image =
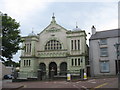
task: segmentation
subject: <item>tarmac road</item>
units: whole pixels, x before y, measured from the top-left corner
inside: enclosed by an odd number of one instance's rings
[[[100,79],[91,79],[84,81],[76,81],[72,82],[62,81],[35,81],[19,82],[7,82],[7,81],[5,82],[4,80],[3,84],[3,88],[14,88],[18,89],[19,88],[21,90],[29,88],[29,89],[31,88],[35,88],[33,89],[38,88],[38,89],[40,88],[44,89],[57,88],[62,88],[71,89],[69,88],[73,89],[71,88],[75,89],[79,89],[81,90],[81,88],[87,90],[93,90],[99,88],[108,88],[108,90],[112,88],[114,90],[118,87],[118,83],[117,85],[118,81],[117,78],[102,78]],[[91,89],[88,89],[89,88]]]

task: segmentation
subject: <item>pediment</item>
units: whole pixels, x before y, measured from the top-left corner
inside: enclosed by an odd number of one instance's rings
[[[59,27],[51,26],[53,27],[51,27],[47,29],[46,28],[46,32],[57,32],[61,30]]]
[[[51,24],[47,26],[40,34],[45,33],[49,33],[62,32],[62,31],[67,32],[67,29],[66,29],[61,26],[57,24]]]

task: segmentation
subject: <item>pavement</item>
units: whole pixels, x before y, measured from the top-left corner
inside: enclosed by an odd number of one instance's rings
[[[91,79],[84,81],[73,81],[75,82],[69,81],[70,82],[66,81],[34,81],[18,82],[13,82],[9,80],[8,81],[4,80],[3,83],[3,88],[8,88],[17,90],[20,89],[20,90],[30,88],[47,88],[45,89],[50,88],[62,88],[71,89],[69,88],[73,89],[71,88],[75,89],[79,89],[81,90],[81,88],[86,90],[93,90],[99,88],[110,88],[114,90],[118,87],[118,83],[117,85],[118,81],[117,78],[113,77],[115,78],[109,78],[95,79]],[[88,89],[89,88],[91,89]]]
[[[2,83],[2,88],[6,88],[15,89],[22,88],[24,85],[20,83],[16,82],[14,82],[16,83],[12,82],[12,80],[3,80]]]

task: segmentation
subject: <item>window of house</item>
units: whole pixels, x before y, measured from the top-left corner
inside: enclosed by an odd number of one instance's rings
[[[31,63],[30,64],[30,59],[29,62],[29,67]]]
[[[24,60],[24,64],[23,62],[24,66],[30,66],[31,64],[31,60]]]
[[[100,41],[100,45],[107,45],[107,39],[101,39]]]
[[[71,40],[71,48],[73,51],[73,40]]]
[[[107,47],[103,47],[105,48],[100,48],[100,56],[108,56],[108,51]]]
[[[26,53],[31,52],[31,43],[27,43],[29,44],[25,44],[25,52],[28,52]]]
[[[80,50],[80,40],[78,40],[78,50]]]
[[[26,61],[24,59],[24,67],[26,65]]]
[[[75,51],[77,48],[76,39],[75,42]]]
[[[51,40],[47,42],[45,46],[45,50],[58,50],[62,49],[62,46],[59,41],[55,40]]]
[[[27,52],[27,45],[25,43],[25,52]]]
[[[77,66],[77,59],[75,59],[75,66]]]
[[[28,60],[26,60],[26,66],[28,66]]]
[[[71,64],[73,67],[74,63],[74,59],[72,59]]]
[[[78,65],[80,65],[80,58],[78,58]]]
[[[31,43],[29,44],[30,46],[30,53],[31,51]]]
[[[109,61],[101,61],[100,64],[100,71],[104,73],[106,73],[110,71],[109,68]]]

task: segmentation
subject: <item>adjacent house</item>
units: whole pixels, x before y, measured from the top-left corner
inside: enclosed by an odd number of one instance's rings
[[[84,70],[85,72],[86,70],[86,63],[85,65],[87,53],[86,37],[86,33],[85,31],[78,28],[78,26],[73,30],[68,30],[56,23],[55,17],[53,14],[52,19],[52,20],[50,23],[43,31],[36,35],[34,32],[30,33],[28,36],[22,37],[24,41],[22,45],[22,46],[24,49],[21,53],[20,73],[19,77],[22,78],[33,78],[38,77],[38,71],[40,70],[43,72],[45,77],[50,77],[51,73],[50,73],[53,68],[54,72],[54,73],[56,76],[61,75],[67,75],[65,74],[70,73],[73,75],[80,75],[80,71]]]
[[[118,32],[120,31],[120,29],[116,29],[101,31],[97,31],[96,33],[96,29],[93,25],[92,30],[92,34],[89,40],[89,56],[91,71],[91,76],[101,76],[108,75],[106,76],[111,75],[116,75],[118,71],[117,62],[117,58],[116,49],[114,45],[117,43],[118,43],[120,35]]]

